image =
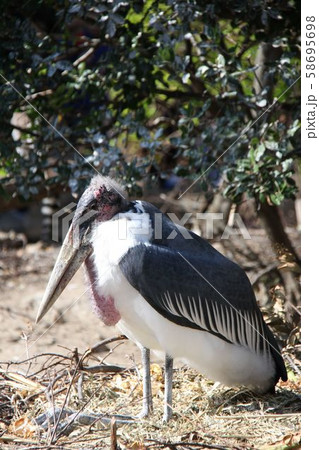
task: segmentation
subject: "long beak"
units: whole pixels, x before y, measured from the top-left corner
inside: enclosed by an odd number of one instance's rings
[[[36,320],[37,324],[56,301],[75,274],[80,267],[83,261],[89,256],[92,251],[92,246],[85,244],[76,247],[73,242],[73,226],[71,225],[63,243],[52,273],[51,274],[47,287],[39,308]]]

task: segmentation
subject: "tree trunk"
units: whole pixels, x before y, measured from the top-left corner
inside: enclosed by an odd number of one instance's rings
[[[277,206],[271,206],[266,203],[262,203],[258,212],[259,217],[271,241],[273,247],[277,255],[280,256],[280,251],[287,255],[291,255],[290,261],[295,262],[299,267],[301,263],[300,259],[293,246],[283,226]]]
[[[297,324],[300,320],[300,315],[297,308],[300,304],[300,288],[299,281],[295,273],[300,271],[300,259],[284,229],[277,206],[273,206],[263,203],[260,207],[258,213],[262,223],[271,241],[272,246],[277,256],[278,260],[282,263],[279,271],[284,285],[286,297],[285,306],[286,319],[288,323]],[[273,97],[273,78],[267,69],[267,64],[276,61],[280,56],[283,50],[279,47],[275,48],[269,43],[262,43],[258,49],[255,62],[258,67],[255,73],[254,89],[257,95],[261,94],[263,90],[267,89],[264,95],[269,105],[271,104]],[[253,118],[257,113],[253,111]]]
[[[272,247],[275,252],[280,263],[279,272],[284,285],[286,298],[285,305],[285,313],[287,322],[296,326],[300,321],[300,314],[298,310],[301,298],[300,291],[299,272],[300,274],[300,259],[293,246],[283,227],[277,207],[265,203],[262,204],[258,213],[261,221],[270,239]]]

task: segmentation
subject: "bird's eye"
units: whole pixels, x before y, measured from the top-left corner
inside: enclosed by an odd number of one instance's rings
[[[97,203],[96,199],[92,199],[94,200],[91,200],[89,204],[87,206],[87,210],[97,210]]]
[[[112,203],[117,201],[118,199],[118,194],[112,191],[110,192],[108,192],[108,198],[111,203],[112,201]]]

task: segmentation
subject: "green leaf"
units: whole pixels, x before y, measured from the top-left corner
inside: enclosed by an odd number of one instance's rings
[[[266,148],[264,144],[262,142],[261,145],[260,143],[254,152],[254,155],[255,159],[257,162],[260,161],[260,160],[264,154],[266,150]]]
[[[110,18],[107,20],[106,27],[106,31],[109,36],[112,37],[115,35],[116,31],[116,25],[114,21]]]
[[[270,199],[273,204],[277,206],[280,205],[284,198],[284,196],[282,194],[278,193],[271,193],[270,195]]]
[[[209,69],[210,68],[206,65],[202,65],[199,67],[198,68],[196,72],[196,77],[199,78],[203,77],[208,71]]]
[[[225,66],[225,57],[221,54],[219,54],[216,59],[216,64],[218,68],[224,68]]]
[[[265,143],[266,148],[270,150],[277,150],[278,148],[278,142],[266,140]]]

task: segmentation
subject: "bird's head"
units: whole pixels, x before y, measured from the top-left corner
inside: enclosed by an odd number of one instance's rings
[[[110,220],[117,214],[126,210],[129,203],[125,192],[122,186],[114,180],[108,177],[97,175],[92,180],[89,186],[84,192],[79,200],[72,222],[73,245],[80,246],[84,244],[88,241],[87,237],[90,233],[93,227],[94,223],[104,221]]]
[[[39,322],[57,299],[85,260],[89,257],[92,252],[91,235],[95,223],[110,220],[119,213],[126,210],[129,204],[124,189],[114,180],[108,177],[103,177],[99,175],[93,178],[89,186],[84,192],[79,200],[71,225],[65,238],[53,270],[43,298],[38,311],[36,322]]]

